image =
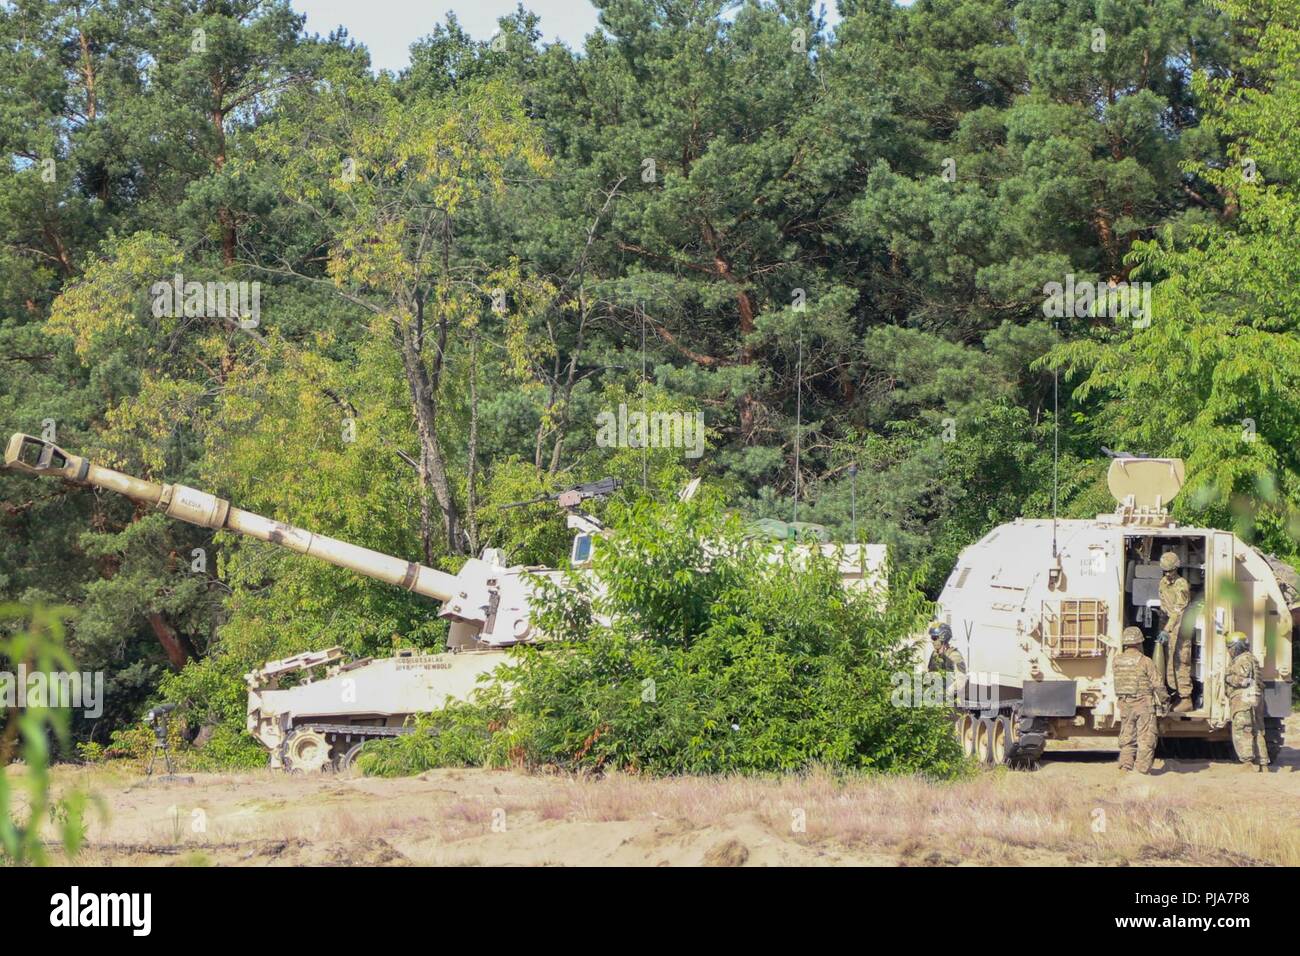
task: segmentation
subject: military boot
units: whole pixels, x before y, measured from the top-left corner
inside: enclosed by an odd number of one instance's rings
[[[1193,701],[1189,698],[1182,698],[1173,708],[1173,713],[1189,713],[1193,708]]]

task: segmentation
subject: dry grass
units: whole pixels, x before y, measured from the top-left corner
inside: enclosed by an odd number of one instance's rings
[[[1230,813],[1219,793],[1195,799],[1142,788],[1092,801],[1081,800],[1078,786],[1070,780],[1040,780],[1026,787],[1027,776],[998,771],[948,785],[915,778],[874,778],[842,780],[824,772],[776,779],[691,777],[653,780],[617,775],[600,780],[574,779],[558,781],[531,807],[538,820],[602,823],[656,819],[680,823],[692,829],[723,828],[739,817],[759,820],[770,833],[801,843],[893,849],[905,858],[939,846],[947,857],[1007,863],[1020,857],[1015,850],[1061,852],[1082,861],[1119,862],[1158,858],[1198,862],[1264,861],[1281,865],[1300,865],[1300,832],[1293,813]],[[448,813],[469,819],[462,802]]]
[[[1242,774],[1233,765],[1170,761],[1152,778],[1119,773],[1105,756],[1047,761],[1038,773],[984,772],[950,784],[915,778],[838,778],[828,772],[772,778],[695,777],[651,779],[615,774],[602,779],[472,770],[433,771],[417,778],[297,777],[266,771],[226,775],[196,775],[193,785],[148,783],[118,767],[56,769],[58,787],[80,786],[100,793],[108,818],[93,817],[88,846],[78,863],[99,864],[235,865],[448,863],[764,865],[834,863],[950,865],[1300,864],[1300,755],[1289,747],[1272,774]],[[192,829],[194,810],[202,810],[204,827]]]

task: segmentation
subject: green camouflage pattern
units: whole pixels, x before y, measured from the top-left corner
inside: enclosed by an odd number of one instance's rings
[[[927,666],[927,672],[940,672],[966,675],[966,667],[963,656],[955,648],[948,644],[942,644],[934,647]]]

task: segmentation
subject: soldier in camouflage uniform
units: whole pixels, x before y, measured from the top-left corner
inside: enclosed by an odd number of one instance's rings
[[[1191,600],[1190,587],[1186,579],[1178,574],[1179,560],[1175,552],[1164,552],[1159,560],[1163,574],[1158,587],[1161,611],[1166,618],[1159,640],[1166,645],[1164,681],[1171,692],[1176,691],[1180,699],[1173,711],[1180,713],[1190,712],[1193,708],[1192,663],[1192,635],[1183,632],[1183,616]]]
[[[1244,632],[1234,631],[1226,636],[1230,658],[1224,679],[1229,698],[1234,749],[1243,765],[1263,772],[1269,761],[1263,721],[1260,688],[1260,664],[1248,648],[1248,640]]]
[[[928,632],[932,642],[932,652],[927,665],[927,672],[945,674],[946,691],[954,697],[958,696],[964,687],[966,668],[963,656],[951,645],[952,635],[950,626],[946,623],[934,620],[929,627]]]
[[[1150,773],[1157,739],[1156,718],[1164,713],[1168,705],[1168,694],[1152,660],[1142,653],[1143,634],[1139,628],[1130,625],[1122,633],[1123,650],[1112,662],[1112,675],[1121,718],[1119,768],[1126,771],[1133,770],[1143,774]]]

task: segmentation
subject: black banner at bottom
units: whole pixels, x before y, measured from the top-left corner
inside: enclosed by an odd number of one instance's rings
[[[846,917],[866,931],[904,926],[923,936],[929,929],[946,941],[986,924],[1001,937],[1067,924],[1071,935],[1108,931],[1120,934],[1160,932],[1200,933],[1208,940],[1230,942],[1233,934],[1255,930],[1278,932],[1291,923],[1292,871],[1260,868],[958,868],[696,869],[424,869],[420,868],[92,869],[54,868],[3,871],[9,928],[21,937],[46,934],[82,945],[101,941],[120,947],[240,944],[344,944],[353,939],[374,945],[377,933],[424,933],[435,923],[456,934],[486,932],[494,945],[515,934],[532,945],[548,945],[548,933],[568,937],[574,929],[626,931],[652,938],[736,943],[750,937],[767,944],[784,928],[802,938],[843,935]]]

